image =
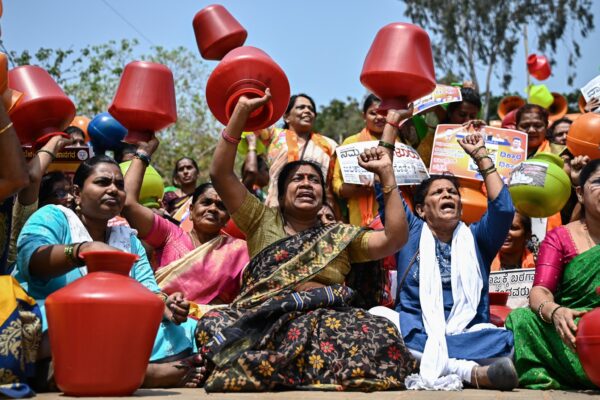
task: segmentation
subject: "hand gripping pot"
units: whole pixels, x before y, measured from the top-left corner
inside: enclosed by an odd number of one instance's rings
[[[430,93],[435,89],[436,83],[430,40],[427,32],[415,25],[404,23],[392,23],[383,27],[377,34],[366,57],[360,77],[360,82],[382,100],[380,108],[383,111],[390,109],[405,109],[409,103]]]
[[[117,251],[99,251],[82,253],[88,269],[86,275],[51,294],[45,302],[55,377],[58,387],[68,396],[121,396],[130,395],[142,384],[164,308],[163,300],[128,275],[138,255]]]
[[[217,66],[208,79],[206,90],[207,103],[211,111],[218,121],[226,125],[231,117],[240,96],[255,97],[262,97],[266,89],[270,87],[272,98],[268,103],[253,112],[248,119],[243,131],[256,131],[273,125],[284,113],[290,99],[290,89],[288,80],[283,70],[263,51],[257,48],[249,46],[243,46],[230,51]]]

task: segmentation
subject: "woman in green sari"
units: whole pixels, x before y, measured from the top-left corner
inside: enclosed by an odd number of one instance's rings
[[[587,377],[576,353],[576,336],[578,319],[587,311],[600,306],[600,298],[595,291],[600,284],[600,235],[600,158],[588,163],[581,171],[579,178],[580,184],[577,188],[577,196],[585,212],[582,219],[554,229],[548,233],[540,248],[533,287],[530,293],[530,309],[517,309],[510,314],[506,322],[506,327],[514,332],[516,368],[519,374],[520,385],[529,389],[590,389],[595,387]]]
[[[381,258],[394,253],[407,241],[407,226],[392,167],[392,143],[384,143],[361,154],[358,164],[377,175],[384,189],[385,206],[393,221],[381,231],[366,231],[358,227],[338,223],[322,224],[318,216],[326,195],[320,166],[308,160],[294,161],[284,166],[278,177],[279,207],[267,207],[250,194],[233,172],[236,147],[248,116],[270,100],[269,90],[262,98],[240,99],[216,149],[210,171],[213,184],[237,225],[247,236],[248,249],[252,260],[243,274],[241,293],[230,306],[209,311],[199,320],[195,338],[210,366],[214,368],[205,385],[206,391],[267,391],[280,389],[369,390],[404,389],[404,378],[416,368],[415,361],[407,350],[394,325],[384,318],[371,315],[366,311],[352,306],[354,291],[344,283],[351,270],[350,263],[360,263]],[[389,111],[386,128],[394,133],[401,119],[410,116],[411,111]]]

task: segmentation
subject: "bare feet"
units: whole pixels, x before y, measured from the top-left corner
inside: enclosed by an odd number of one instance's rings
[[[513,363],[509,357],[503,357],[488,366],[478,366],[473,368],[472,375],[471,384],[478,388],[487,389],[492,389],[504,391],[509,391],[517,387],[518,387],[518,376]]]
[[[208,376],[205,360],[198,354],[197,354],[175,361],[163,363],[149,363],[143,383],[142,387],[151,388],[184,387],[193,388],[201,386]]]

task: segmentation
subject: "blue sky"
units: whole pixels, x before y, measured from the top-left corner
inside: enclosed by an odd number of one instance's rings
[[[288,76],[293,92],[304,92],[313,96],[318,104],[327,104],[333,98],[344,99],[347,95],[361,99],[366,92],[359,79],[364,58],[377,31],[390,22],[410,22],[403,14],[404,4],[397,0],[227,0],[221,2],[242,24],[250,32],[246,44],[261,48],[280,64]],[[195,13],[213,2],[181,0],[4,0],[4,14],[0,22],[3,42],[7,49],[21,51],[26,49],[34,51],[41,47],[78,49],[87,45],[103,43],[111,39],[139,38],[141,51],[153,44],[167,47],[184,46],[198,52],[191,23]],[[593,12],[596,16],[596,30],[581,43],[583,56],[579,60],[578,73],[574,87],[579,88],[600,73],[600,58],[597,53],[600,40],[600,1],[594,1]],[[566,84],[567,69],[566,62],[560,62],[560,51],[557,66],[553,71],[553,76],[545,82],[552,91],[564,92],[574,89]],[[523,47],[521,43],[514,64],[511,91],[522,91],[526,84]],[[143,36],[119,17],[110,7],[126,18]],[[497,81],[491,87],[496,94],[500,91]],[[212,71],[217,62],[206,62]],[[536,49],[530,42],[530,53]]]

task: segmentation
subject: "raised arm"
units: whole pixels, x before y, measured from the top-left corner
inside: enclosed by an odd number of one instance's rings
[[[237,145],[241,139],[242,132],[249,115],[254,111],[269,101],[271,97],[270,91],[268,88],[264,97],[249,99],[243,96],[239,100],[230,119],[219,140],[210,167],[210,174],[211,180],[216,190],[223,201],[229,213],[232,214],[236,212],[242,204],[246,196],[249,192],[236,175],[234,171],[234,166],[237,149]]]
[[[33,204],[38,199],[41,180],[51,162],[56,158],[57,153],[61,151],[66,146],[70,145],[73,141],[71,138],[66,138],[62,136],[54,136],[41,148],[27,164],[30,184],[20,191],[18,195],[18,201],[20,204],[25,206]]]
[[[0,170],[0,201],[4,200],[28,185],[29,179],[25,160],[20,142],[13,127],[2,101],[0,101],[0,159],[2,163]]]
[[[469,135],[458,141],[460,145],[476,164],[484,180],[486,186],[488,199],[492,201],[498,196],[504,185],[503,181],[494,166],[493,162],[489,156],[485,145],[483,135],[477,133]]]
[[[136,153],[136,157],[133,158],[124,178],[126,197],[125,206],[122,213],[127,220],[131,227],[137,230],[140,237],[144,238],[149,234],[152,229],[154,222],[154,213],[148,208],[139,203],[139,197],[143,180],[147,165],[145,158],[149,160],[159,144],[158,138],[154,137],[147,142],[142,142],[138,143],[138,149]]]
[[[377,231],[372,233],[369,239],[369,258],[374,259],[379,259],[395,253],[406,243],[408,236],[408,226],[405,211],[397,187],[393,166],[393,158],[395,138],[398,128],[398,123],[412,114],[412,110],[405,110],[399,111],[389,110],[386,119],[387,123],[382,134],[382,146],[365,150],[359,157],[359,165],[377,175],[382,186],[383,200],[386,217],[386,223],[383,231]]]

